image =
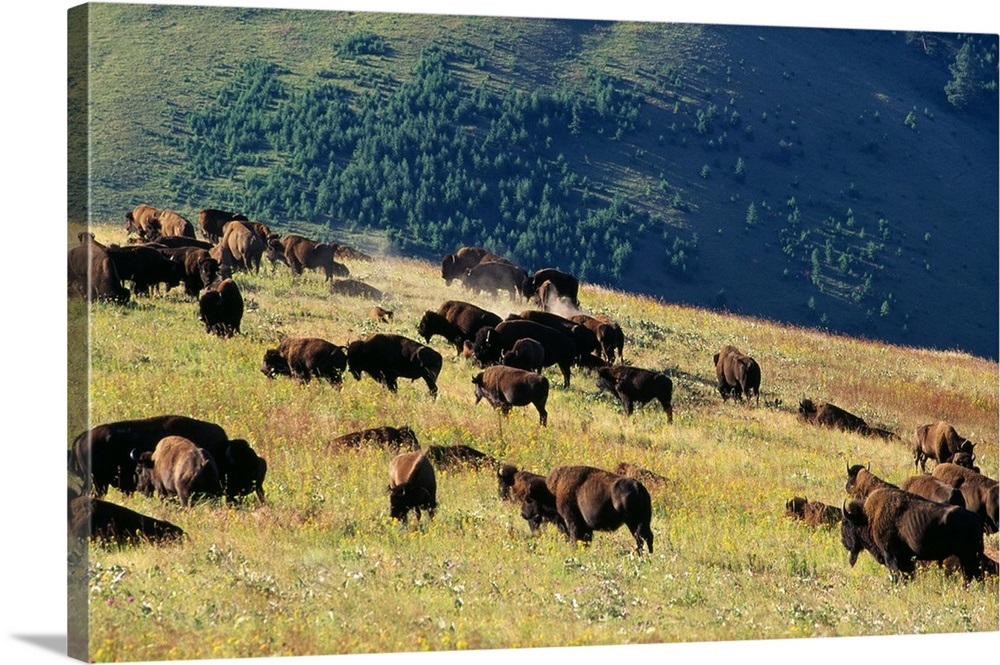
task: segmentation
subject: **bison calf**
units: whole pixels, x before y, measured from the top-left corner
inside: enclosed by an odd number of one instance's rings
[[[218,470],[215,461],[209,453],[190,440],[179,436],[168,436],[160,441],[153,452],[137,452],[135,460],[139,468],[139,480],[138,489],[149,497],[155,489],[160,498],[173,495],[178,497],[182,507],[187,507],[193,494],[199,493],[217,496],[223,494]]]
[[[419,451],[398,454],[390,463],[390,482],[389,486],[390,498],[390,517],[406,522],[408,511],[413,510],[419,521],[421,508],[425,510],[432,519],[437,506],[436,497],[436,481],[433,466],[425,454]]]

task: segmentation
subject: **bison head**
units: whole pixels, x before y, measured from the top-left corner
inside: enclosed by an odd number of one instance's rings
[[[606,390],[612,393],[616,393],[616,387],[615,389],[616,379],[613,368],[609,367],[599,367],[597,372],[598,376],[596,383],[599,390]]]
[[[842,511],[841,541],[843,545],[849,552],[849,563],[853,568],[860,553],[867,548],[865,534],[868,524],[862,501],[853,501],[849,504],[844,504]]]
[[[476,361],[481,366],[486,366],[495,363],[500,356],[501,350],[495,340],[496,332],[495,328],[486,326],[477,331],[475,340],[472,345],[472,354]]]
[[[514,478],[517,471],[517,467],[510,465],[503,465],[497,470],[498,488],[498,494],[501,499],[508,499],[514,483]]]
[[[226,470],[225,476],[227,499],[232,500],[255,492],[260,502],[264,501],[263,483],[266,475],[267,467],[266,461],[257,455],[246,440],[240,439],[234,439],[229,442],[225,452]]]
[[[136,464],[136,490],[147,496],[152,496],[154,490],[152,469],[154,464],[152,458],[153,453],[150,451],[141,451],[138,449],[133,449],[130,453],[130,457]]]
[[[390,489],[390,515],[393,519],[397,519],[405,522],[407,514],[410,509],[424,507],[433,508],[430,494],[426,488],[403,484]]]
[[[270,379],[279,374],[290,376],[291,374],[290,368],[287,362],[277,349],[268,349],[265,352],[261,367],[261,372]]]
[[[858,481],[859,472],[863,471],[868,472],[870,468],[870,464],[868,467],[859,464],[847,467],[847,480],[845,486],[846,492],[853,495],[854,493],[854,489]]]
[[[366,364],[366,346],[363,340],[356,340],[348,344],[346,353],[347,357],[347,367],[352,376],[357,380],[361,380],[362,372]]]
[[[975,456],[970,453],[964,452],[957,452],[948,459],[949,462],[965,468],[979,472],[979,468],[974,465]]]
[[[787,502],[786,503],[786,516],[794,517],[800,519],[804,518],[805,512],[805,508],[808,503],[808,499],[801,497],[794,497]]]
[[[435,313],[427,310],[418,324],[417,332],[425,341],[429,342],[431,337],[430,326],[431,326],[430,321],[435,315]]]

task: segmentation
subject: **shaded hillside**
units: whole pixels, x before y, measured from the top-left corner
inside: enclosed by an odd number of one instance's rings
[[[959,349],[997,357],[997,140],[995,66],[991,91],[966,91],[963,109],[955,108],[959,45],[966,44],[971,66],[996,58],[996,38],[858,31],[374,14],[98,5],[91,12],[91,92],[94,219],[116,219],[140,201],[175,208],[193,218],[199,208],[233,206],[280,229],[322,228],[318,235],[378,234],[390,251],[432,259],[462,244],[486,245],[532,270],[554,264],[592,281],[680,301],[917,345]],[[152,34],[153,39],[123,40],[121,34]]]

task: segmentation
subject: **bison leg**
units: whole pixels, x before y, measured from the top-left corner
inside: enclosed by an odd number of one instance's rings
[[[672,423],[673,419],[672,406],[671,402],[661,397],[657,399],[659,400],[664,410],[667,414],[668,418],[668,423]]]
[[[540,422],[539,420],[541,426],[547,426],[547,412],[545,408],[545,401],[535,402],[535,407],[539,414]]]
[[[570,362],[563,362],[558,365],[562,372],[564,380],[564,388],[569,388],[570,384]]]
[[[631,416],[634,410],[634,405],[632,400],[630,397],[619,390],[618,392],[624,411],[627,416]]]
[[[637,552],[641,554],[644,541],[648,549],[649,553],[652,553],[653,537],[649,524],[647,523],[635,521],[625,521],[636,542],[637,548]]]
[[[436,384],[436,380],[434,376],[428,374],[423,377],[426,384],[430,392],[431,396],[436,398],[438,391]]]

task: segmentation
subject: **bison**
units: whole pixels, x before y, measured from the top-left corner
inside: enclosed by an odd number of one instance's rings
[[[122,547],[146,542],[155,544],[173,541],[183,538],[184,530],[168,521],[153,518],[116,504],[89,496],[80,496],[69,489],[68,496],[68,536],[72,538],[89,539]]]
[[[82,296],[91,301],[107,301],[124,304],[130,300],[131,292],[123,286],[115,264],[108,252],[107,248],[93,240],[89,235],[81,239],[83,244],[68,250],[68,294],[74,296]]]
[[[224,451],[229,442],[225,430],[217,424],[180,415],[162,415],[142,419],[118,421],[99,425],[78,435],[72,443],[69,469],[84,479],[84,487],[88,492],[92,488],[97,497],[103,497],[109,487],[115,487],[127,495],[136,490],[136,465],[131,455],[132,451],[152,452],[160,440],[168,436],[180,436],[195,442],[199,446],[215,452]]]
[[[437,466],[443,468],[465,466],[478,469],[484,466],[498,467],[499,463],[495,458],[489,455],[464,444],[456,444],[452,445],[432,445],[427,447],[424,454]]]
[[[959,506],[965,508],[966,506],[965,500],[960,490],[953,486],[933,477],[932,475],[923,474],[907,478],[900,485],[900,489],[913,493],[935,502]]]
[[[393,318],[393,312],[376,305],[371,308],[368,313],[369,318],[377,322],[391,323]]]
[[[203,289],[217,280],[219,273],[219,263],[210,256],[207,250],[191,246],[174,247],[159,250],[165,257],[181,266],[182,280],[186,295],[191,296],[198,296]]]
[[[817,501],[812,502],[802,497],[794,497],[786,503],[786,515],[794,519],[803,521],[807,526],[833,525],[839,523],[842,517],[842,510],[836,506]]]
[[[549,382],[545,377],[530,371],[500,365],[490,367],[473,377],[472,382],[475,386],[475,403],[478,404],[481,399],[485,399],[490,405],[507,415],[512,407],[519,406],[534,405],[539,415],[539,421],[542,426],[547,426],[547,412],[545,408],[549,390]]]
[[[847,466],[847,480],[845,486],[846,492],[857,499],[863,499],[870,493],[876,489],[885,488],[899,489],[897,486],[887,482],[870,472],[870,467],[861,465]]]
[[[428,387],[431,395],[436,397],[437,393],[436,381],[442,367],[443,361],[441,354],[435,350],[403,336],[383,333],[376,333],[362,340],[352,341],[347,347],[348,368],[356,380],[360,380],[363,372],[368,374],[375,380],[384,385],[392,392],[397,392],[397,378],[423,379]]]
[[[532,371],[540,374],[545,364],[544,347],[536,340],[529,338],[524,338],[516,341],[512,349],[504,353],[499,361],[501,365]]]
[[[347,277],[350,273],[347,267],[335,260],[335,249],[332,245],[315,241],[296,234],[289,234],[281,238],[275,234],[271,234],[268,239],[266,249],[268,258],[274,261],[280,261],[289,266],[295,275],[301,275],[304,268],[323,271],[326,281],[331,281],[334,276]]]
[[[508,501],[523,505],[534,487],[536,492],[548,493],[545,487],[545,476],[525,471],[519,470],[514,465],[502,465],[497,469],[498,493],[501,500]],[[526,512],[522,507],[522,516],[527,522],[532,533],[537,533],[541,525],[545,522],[555,524],[562,534],[567,535],[566,528],[553,503],[545,502],[541,504],[535,502]]]
[[[232,221],[225,224],[219,245],[221,256],[219,260],[220,264],[230,265],[248,271],[259,272],[261,258],[264,252],[264,241],[242,221]]]
[[[195,238],[194,226],[190,222],[174,210],[158,210],[156,215],[152,224],[152,233],[147,235],[147,239],[155,240],[158,235],[166,236],[185,236],[191,238]]]
[[[137,490],[150,497],[155,490],[160,499],[169,496],[177,496],[182,507],[188,507],[193,494],[203,494],[209,496],[221,496],[222,488],[218,468],[212,455],[190,440],[179,436],[169,436],[160,440],[153,451],[145,451],[133,450],[131,455],[139,470]]]
[[[126,213],[125,218],[125,227],[127,234],[135,233],[141,238],[146,239],[155,227],[155,220],[159,212],[155,207],[145,204],[141,204],[136,206],[133,210]]]
[[[220,473],[220,477],[227,503],[231,503],[249,494],[255,494],[262,504],[265,499],[263,485],[268,468],[266,460],[255,452],[245,439],[231,439],[221,450],[217,449],[213,453]]]
[[[976,514],[963,508],[933,502],[908,492],[891,488],[881,488],[873,491],[862,501],[856,500],[844,506],[841,533],[842,544],[849,553],[849,562],[852,567],[861,551],[868,550],[880,564],[889,568],[893,575],[900,573],[908,577],[915,571],[915,560],[942,561],[952,556],[958,557],[966,584],[973,579],[981,577],[981,562],[983,555],[982,522]]]
[[[664,373],[640,368],[621,366],[607,366],[598,369],[597,387],[615,394],[621,402],[626,415],[632,415],[635,404],[642,405],[655,399],[659,402],[667,414],[668,422],[672,422],[673,417],[672,406],[672,380]]]
[[[623,356],[624,334],[620,326],[610,318],[599,314],[592,315],[578,314],[569,317],[570,321],[584,326],[592,331],[596,336],[599,347],[608,363],[614,363],[617,358],[620,362]]]
[[[914,465],[924,471],[926,467],[926,460],[932,459],[939,463],[953,461],[953,456],[958,453],[967,453],[974,456],[974,444],[964,437],[960,436],[952,425],[944,421],[938,421],[916,427],[913,451]]]
[[[815,403],[810,399],[802,399],[798,409],[798,417],[805,422],[813,425],[837,429],[847,432],[853,432],[865,436],[875,436],[886,439],[897,436],[888,430],[870,427],[863,419],[835,405],[820,401]]]
[[[342,295],[350,297],[364,298],[372,300],[383,300],[387,295],[375,287],[356,279],[335,279],[330,282],[329,291],[332,294]]]
[[[236,220],[243,221],[249,220],[244,214],[237,213],[215,209],[204,209],[199,211],[198,216],[198,224],[204,236],[212,243],[218,243],[223,234],[223,227],[227,222]]]
[[[461,279],[467,271],[483,261],[506,262],[503,258],[481,247],[462,247],[454,253],[443,257],[441,274],[448,287],[454,279]]]
[[[239,332],[244,308],[243,298],[237,285],[232,279],[225,279],[207,287],[202,293],[199,300],[199,320],[204,323],[206,332],[222,337],[230,337]]]
[[[139,245],[121,247],[113,245],[107,248],[108,254],[115,266],[119,279],[131,281],[135,295],[146,294],[162,283],[169,289],[178,285],[184,280],[185,274],[184,267],[163,254],[155,246]]]
[[[554,290],[557,298],[561,296],[570,299],[573,305],[579,306],[578,294],[579,282],[576,277],[554,268],[546,268],[537,271],[521,283],[520,288],[521,293],[527,300],[537,296],[539,291],[544,283],[548,282]],[[543,304],[539,297],[539,305]]]
[[[641,553],[644,543],[651,554],[653,550],[653,536],[650,524],[652,515],[651,498],[643,484],[637,480],[589,466],[560,466],[552,470],[546,477],[544,486],[534,485],[522,506],[522,516],[529,520],[554,507],[565,526],[569,541],[591,542],[594,530],[613,531],[625,524],[635,539],[637,551]]]
[[[329,445],[329,449],[348,448],[359,448],[365,445],[375,445],[381,448],[394,451],[405,450],[419,450],[420,446],[416,436],[412,429],[408,426],[397,428],[389,426],[376,427],[353,432],[340,436],[332,440]]]
[[[512,314],[507,317],[508,321],[523,319],[536,322],[569,334],[575,343],[577,352],[577,364],[584,366],[593,365],[586,360],[599,350],[599,344],[597,336],[594,332],[585,326],[576,323],[569,319],[554,313],[536,310],[525,310],[516,315]]]
[[[391,462],[389,471],[390,517],[405,522],[409,511],[413,509],[419,521],[421,509],[425,510],[432,519],[437,508],[436,493],[436,482],[433,465],[421,450],[398,454]]]
[[[978,514],[983,523],[986,532],[991,534],[997,532],[1000,524],[1000,485],[997,481],[979,473],[952,463],[940,463],[933,469],[932,476],[950,485],[957,487],[962,493],[967,509]]]
[[[484,292],[495,296],[499,291],[506,291],[512,301],[517,297],[519,286],[527,276],[526,272],[521,268],[508,262],[490,261],[484,261],[466,270],[462,278],[463,285],[468,289],[476,293]]]
[[[478,330],[472,346],[475,359],[482,366],[494,364],[500,360],[504,352],[511,350],[518,340],[528,338],[534,339],[543,346],[546,366],[557,365],[563,373],[564,387],[569,387],[571,366],[578,357],[576,345],[569,333],[532,321],[516,319],[502,322],[495,327],[486,326]]]
[[[319,338],[285,337],[276,348],[265,350],[261,370],[269,379],[278,374],[288,375],[301,383],[308,383],[312,378],[325,379],[332,385],[340,384],[347,365],[346,347],[336,345]]]
[[[443,302],[436,312],[426,311],[418,326],[418,333],[427,343],[436,335],[440,335],[456,346],[456,355],[462,352],[465,342],[473,342],[479,329],[486,327],[495,327],[503,320],[497,315],[467,302],[450,300]]]
[[[667,478],[654,472],[631,463],[625,462],[620,462],[616,468],[615,473],[638,480],[646,484],[656,484],[666,482]]]
[[[754,359],[744,354],[735,347],[728,345],[722,348],[720,352],[713,356],[713,361],[715,368],[719,391],[724,401],[731,395],[738,399],[746,398],[748,403],[752,392],[756,397],[756,403],[759,404],[759,393],[761,378],[760,367]]]

